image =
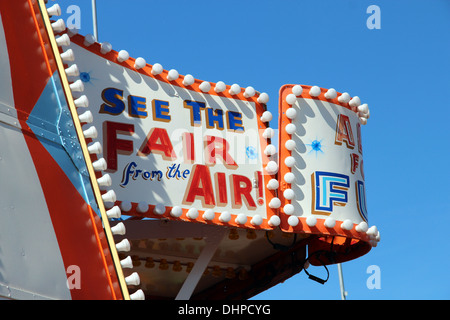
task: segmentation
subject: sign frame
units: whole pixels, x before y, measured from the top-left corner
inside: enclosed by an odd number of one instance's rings
[[[298,107],[300,100],[311,100],[332,105],[336,108],[341,108],[342,114],[350,112],[354,114],[354,120],[358,121],[358,127],[366,121],[365,115],[359,111],[360,101],[358,97],[351,97],[346,93],[340,93],[332,89],[327,90],[316,86],[287,84],[281,87],[279,97],[279,126],[280,130],[279,141],[279,151],[280,167],[279,171],[280,185],[278,196],[281,201],[280,211],[281,229],[286,232],[314,234],[326,236],[340,236],[352,239],[356,242],[358,241],[371,242],[372,246],[376,244],[368,231],[367,218],[362,215],[360,221],[355,221],[342,215],[339,219],[333,218],[331,212],[327,214],[313,214],[309,211],[296,215],[291,204],[292,197],[286,191],[295,180],[292,168],[300,165],[305,172],[306,163],[298,164],[293,157],[293,153],[298,147],[294,141],[293,135],[297,134],[299,130],[294,124],[294,120],[300,113]],[[361,144],[352,145],[359,154],[362,163],[362,148]],[[307,119],[313,114],[303,115],[302,120],[306,123]],[[303,144],[301,153],[305,154],[306,150]],[[312,200],[308,206],[312,211],[313,205]],[[342,188],[337,185],[337,193]],[[305,178],[304,185],[309,183]],[[297,105],[296,111],[292,106]]]

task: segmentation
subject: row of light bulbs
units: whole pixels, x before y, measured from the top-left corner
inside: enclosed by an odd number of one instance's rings
[[[81,96],[73,101],[77,109],[85,109],[89,107],[89,101],[85,94]],[[69,84],[70,89],[74,94],[82,93],[85,89],[82,81],[79,79]],[[85,125],[93,122],[93,116],[91,111],[87,110],[79,115],[79,119],[80,123]],[[69,35],[65,33],[56,38],[56,44],[60,47],[70,46],[71,41]],[[60,54],[63,63],[67,64],[74,61],[75,57],[72,49],[68,49]],[[54,33],[58,34],[66,30],[66,27],[63,19],[59,19],[51,24]],[[125,278],[125,281],[128,286],[136,286],[140,284],[140,276],[135,272]],[[91,155],[97,155],[102,153],[102,147],[99,141],[88,144],[88,150]],[[124,239],[115,245],[118,252],[127,252],[132,248],[128,239]],[[109,219],[116,219],[121,217],[121,209],[117,205],[105,212]],[[83,130],[84,139],[96,139],[98,135],[97,129],[93,126]],[[92,163],[94,170],[98,172],[106,170],[107,166],[106,162],[104,158],[100,158]],[[77,77],[81,74],[76,64],[73,64],[64,70],[68,77]],[[110,228],[113,235],[124,235],[126,232],[125,225],[121,222]],[[97,179],[98,185],[104,187],[110,187],[112,183],[111,177],[106,174]],[[113,190],[109,190],[101,196],[104,203],[116,201],[116,195]],[[57,4],[50,6],[47,10],[49,16],[61,16],[61,7]],[[129,295],[131,300],[145,300],[145,295],[143,291],[140,289],[134,293]],[[133,264],[130,256],[120,261],[122,268],[132,268]]]
[[[184,268],[187,273],[191,272],[194,266],[194,262],[183,262],[179,260],[169,261],[164,258],[159,259],[155,259],[151,257],[146,258],[144,263],[144,267],[151,269],[156,267],[160,270],[171,270],[176,272],[180,272]],[[225,267],[218,265],[213,265],[206,268],[203,274],[205,275],[210,274],[215,277],[220,277],[224,275],[228,279],[232,279],[238,276],[240,280],[244,280],[248,278],[248,272],[246,268],[242,267],[241,268]],[[130,258],[135,267],[141,266],[142,262],[138,256],[134,256]]]
[[[210,82],[206,81],[202,81],[199,85],[199,89],[204,93],[210,93],[212,88],[215,93],[222,93],[226,92],[232,96],[238,95],[242,93],[245,98],[251,98],[258,94],[257,101],[262,104],[266,104],[269,100],[269,95],[266,93],[259,93],[251,86],[246,87],[243,92],[241,87],[237,84],[232,84],[231,86],[227,86],[222,80],[214,84],[214,89]],[[170,82],[174,82],[182,77],[182,84],[186,87],[192,86],[197,80],[190,74],[182,76],[176,69],[171,69],[167,71],[166,79]],[[164,71],[163,65],[156,63],[150,67],[150,73],[154,76],[161,75]],[[148,66],[146,61],[143,57],[139,57],[134,60],[134,67],[137,71]],[[120,50],[117,54],[117,62],[122,63],[130,59],[129,53],[125,50]],[[84,37],[83,43],[86,48],[96,43],[95,36],[89,34]],[[112,51],[112,45],[107,42],[100,43],[100,51],[102,54],[106,54]]]

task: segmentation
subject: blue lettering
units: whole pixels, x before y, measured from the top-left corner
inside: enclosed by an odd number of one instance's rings
[[[217,129],[222,130],[224,129],[223,114],[223,110],[219,109],[214,110],[211,108],[207,108],[207,126],[208,128],[212,128],[216,127]]]
[[[167,101],[155,100],[157,99],[153,100],[153,119],[157,121],[169,122],[171,120],[171,116],[169,114],[169,104]]]
[[[147,116],[147,111],[145,111],[146,107],[146,98],[137,96],[133,96],[131,94],[128,98],[129,111],[129,115],[133,117],[144,118],[148,117]]]
[[[129,182],[129,179],[130,175],[134,175],[135,173],[134,168],[138,165],[134,162],[131,162],[126,165],[123,171],[122,181],[121,181],[120,185],[121,187],[125,187]]]
[[[227,112],[227,121],[228,129],[231,130],[238,132],[241,131],[243,132],[244,130],[242,119],[242,114],[238,112],[228,111]]]
[[[115,88],[107,88],[103,90],[102,94],[102,98],[105,103],[101,105],[99,113],[105,113],[113,115],[118,115],[122,113],[125,109],[125,105],[122,99],[123,99],[123,91]]]
[[[206,104],[201,102],[191,101],[184,101],[184,107],[189,109],[191,110],[190,114],[191,120],[191,126],[200,126],[201,124],[201,117],[200,110],[205,108]]]

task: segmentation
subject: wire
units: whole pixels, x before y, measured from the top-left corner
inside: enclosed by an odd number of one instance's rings
[[[269,238],[268,232],[266,230],[266,238],[268,242],[272,245],[273,249],[280,251],[286,252],[287,251],[292,248],[295,244],[297,238],[297,234],[294,234],[294,236],[292,244],[288,246],[272,242]]]
[[[327,254],[330,252],[328,251],[321,250],[314,252],[309,256],[305,259],[305,263],[312,257],[310,256],[315,256],[317,255],[316,259],[320,262],[325,269],[327,273],[327,275],[326,279],[323,279],[313,275],[308,272],[306,268],[303,268],[305,272],[308,276],[308,278],[321,284],[325,284],[328,280],[330,275],[327,266],[321,261],[319,257],[322,253]]]
[[[327,273],[327,278],[325,279],[320,278],[316,276],[312,275],[304,268],[305,273],[308,275],[308,278],[321,284],[325,284],[328,280],[330,275],[327,267],[325,263],[320,259],[320,255],[324,254],[329,261],[333,263],[335,262],[335,252],[333,252],[333,247],[335,238],[333,235],[330,245],[330,249],[329,251],[325,250],[319,250],[312,253],[305,259],[305,263],[312,257],[316,256],[315,257],[322,265],[325,269]]]

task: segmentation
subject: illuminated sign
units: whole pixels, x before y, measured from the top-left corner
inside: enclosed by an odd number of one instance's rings
[[[347,93],[340,94],[333,89],[327,90],[314,86],[286,85],[280,89],[280,181],[279,196],[281,200],[280,214],[282,218],[282,228],[293,231],[320,232],[324,234],[343,233],[358,229],[367,224],[368,217],[365,193],[361,128],[368,116],[366,106],[361,104],[358,97],[351,98]]]
[[[235,84],[227,87],[223,82],[211,83],[194,79],[191,75],[181,76],[174,70],[164,70],[160,64],[149,65],[141,58],[134,59],[112,50],[103,50],[104,46],[90,43],[83,37],[75,35],[71,45],[84,87],[84,93],[89,98],[89,107],[93,114],[93,121],[103,146],[102,154],[119,204],[124,214],[156,218],[166,218],[245,227],[270,229],[277,223],[268,220],[277,213],[268,203],[275,197],[274,191],[267,189],[267,185],[277,172],[267,172],[265,168],[272,150],[265,106],[267,95],[258,93],[251,86],[245,89]]]

